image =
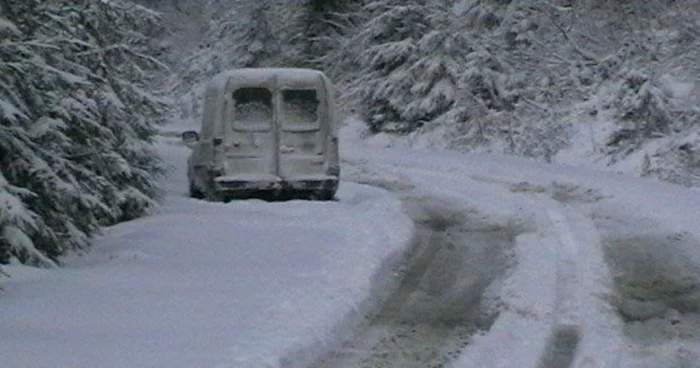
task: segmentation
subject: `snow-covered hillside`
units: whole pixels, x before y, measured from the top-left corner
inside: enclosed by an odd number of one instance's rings
[[[66,266],[57,270],[39,270],[15,264],[5,268],[13,276],[3,284],[0,357],[10,367],[379,367],[424,367],[430,364],[458,367],[695,367],[700,354],[700,294],[700,198],[696,190],[604,172],[534,162],[516,158],[387,148],[357,139],[358,126],[347,125],[343,133],[344,180],[335,202],[268,202],[254,200],[228,203],[210,203],[186,198],[184,167],[187,149],[170,138],[160,138],[159,149],[173,170],[164,183],[169,194],[157,214],[108,228],[89,253],[66,258]]]

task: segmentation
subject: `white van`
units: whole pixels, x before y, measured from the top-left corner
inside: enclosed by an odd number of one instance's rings
[[[200,132],[187,131],[182,134],[182,140],[194,150],[188,160],[188,176],[191,196],[213,200],[225,200],[254,197],[268,199],[293,198],[332,199],[337,189],[340,175],[337,128],[332,86],[328,78],[320,71],[307,69],[251,69],[233,69],[216,76],[207,86]]]

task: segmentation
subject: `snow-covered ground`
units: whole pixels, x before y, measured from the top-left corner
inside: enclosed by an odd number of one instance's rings
[[[493,233],[505,229],[514,234],[511,246],[503,251],[509,268],[480,288],[480,310],[497,317],[484,328],[470,335],[457,353],[448,351],[452,367],[700,367],[700,194],[695,190],[599,171],[541,163],[510,157],[411,150],[358,140],[359,129],[353,123],[344,128],[342,137],[343,181],[335,202],[290,201],[273,204],[255,200],[213,204],[186,198],[184,167],[188,151],[173,138],[163,137],[159,148],[174,170],[164,182],[168,194],[161,208],[151,216],[107,229],[87,254],[68,257],[60,270],[39,270],[18,265],[6,267],[12,278],[4,280],[0,300],[0,363],[8,367],[307,367],[329,351],[343,352],[342,343],[362,328],[365,314],[381,310],[381,299],[400,281],[402,265],[417,241],[414,220],[422,208],[445,213],[466,227],[473,222]],[[435,294],[425,287],[448,278],[462,286],[446,288],[444,294],[471,287],[473,273],[456,269],[427,283],[417,279],[415,290],[446,304],[462,300]],[[463,260],[466,269],[482,269],[492,266],[476,255]],[[373,367],[366,360],[357,366]]]
[[[224,204],[200,201],[184,197],[187,187],[184,166],[188,149],[165,137],[160,148],[174,170],[165,182],[168,195],[161,209],[151,216],[107,229],[88,254],[68,258],[60,270],[40,270],[14,265],[5,268],[13,277],[4,281],[0,301],[2,338],[0,344],[0,366],[9,367],[270,367],[281,365],[280,358],[293,357],[295,351],[316,347],[320,350],[336,336],[346,336],[342,321],[357,320],[359,312],[377,304],[368,297],[371,289],[392,275],[383,272],[399,261],[412,236],[413,225],[402,211],[400,202],[383,190],[348,182],[343,184],[334,203],[297,201],[271,203],[255,200]]]

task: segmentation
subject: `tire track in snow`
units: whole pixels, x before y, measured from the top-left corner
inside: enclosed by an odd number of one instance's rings
[[[585,335],[602,325],[611,324],[612,318],[600,310],[601,300],[600,295],[608,291],[600,279],[607,279],[607,270],[603,257],[601,240],[598,230],[589,215],[585,213],[585,206],[605,198],[594,190],[581,188],[576,185],[557,183],[552,183],[548,186],[539,186],[526,183],[518,183],[512,187],[512,191],[525,193],[533,208],[541,208],[540,228],[547,229],[554,239],[555,268],[554,301],[550,331],[538,364],[537,368],[565,368],[583,366],[611,366],[611,353],[603,348],[607,338],[600,337],[596,344],[585,341]],[[609,342],[618,343],[616,339]]]
[[[610,275],[605,260],[601,234],[589,212],[591,206],[604,198],[594,190],[581,188],[575,185],[552,183],[551,187],[539,188],[540,194],[534,195],[538,204],[547,208],[545,221],[551,223],[551,231],[557,239],[555,299],[551,331],[537,368],[602,367],[616,367],[619,362],[619,348],[622,343],[619,337],[619,325],[616,319],[605,305],[604,296],[610,292],[609,285]]]
[[[514,192],[525,192],[521,198],[530,198],[533,206],[523,205],[537,217],[537,228],[546,232],[547,240],[554,242],[541,254],[550,255],[557,263],[551,273],[556,297],[552,298],[552,314],[542,313],[535,317],[550,316],[550,326],[544,328],[544,338],[528,342],[527,346],[547,347],[540,357],[536,355],[524,365],[512,359],[495,359],[490,349],[481,349],[474,359],[466,359],[470,364],[461,366],[536,367],[540,365],[547,368],[560,367],[594,368],[601,367],[639,368],[644,367],[700,367],[700,271],[692,268],[700,266],[700,261],[682,251],[697,255],[700,242],[696,227],[684,232],[676,224],[660,231],[656,222],[640,222],[636,206],[631,206],[632,211],[614,208],[629,199],[626,195],[620,201],[593,188],[587,189],[574,182],[580,180],[573,176],[571,184],[553,182],[542,184],[514,183],[520,176],[494,175],[487,172],[471,178],[476,181],[508,187]],[[376,171],[383,175],[389,172],[400,178],[408,171],[441,179],[450,172],[441,165],[438,170],[414,169],[412,165],[401,162],[400,170],[388,164]],[[555,244],[571,245],[572,238],[581,257],[574,262],[576,272],[566,272],[566,249],[560,251]],[[499,337],[509,338],[509,325],[497,325],[492,342],[499,344]],[[455,180],[464,181],[462,170],[456,169]],[[567,284],[580,291],[571,294],[563,286]],[[565,226],[556,227],[557,219],[564,220]],[[694,226],[697,222],[683,221],[684,226]],[[579,323],[571,325],[558,323],[567,320]],[[567,309],[577,299],[578,308]],[[511,347],[519,348],[524,345],[517,341]],[[547,355],[547,350],[561,353]],[[561,281],[554,279],[557,275],[562,276]]]
[[[580,246],[571,229],[564,203],[580,201],[584,202],[600,200],[595,192],[579,192],[577,187],[553,183],[552,188],[534,186],[527,183],[518,183],[510,189],[514,192],[524,192],[525,202],[530,202],[529,210],[539,214],[538,226],[551,230],[550,235],[554,237],[557,245],[552,252],[556,257],[554,266],[555,271],[553,317],[549,337],[542,341],[543,350],[538,361],[531,366],[541,368],[567,368],[573,365],[581,338],[579,307],[582,301],[577,292],[581,278],[579,267],[580,257]],[[425,178],[433,177],[443,180],[453,180],[449,174],[423,169],[405,168]],[[355,365],[339,365],[349,367]],[[404,367],[400,363],[397,367]]]
[[[461,350],[468,345],[470,336],[478,330],[489,328],[497,316],[484,307],[489,303],[483,297],[490,284],[507,269],[509,260],[508,251],[513,245],[514,238],[522,229],[495,224],[485,224],[470,218],[468,211],[447,211],[442,203],[426,204],[424,199],[407,198],[405,202],[410,213],[418,226],[421,239],[419,247],[401,272],[402,279],[396,290],[389,296],[379,312],[370,318],[342,348],[332,352],[310,367],[317,368],[343,367],[362,368],[405,368],[444,367],[460,354]]]
[[[536,217],[535,226],[545,236],[541,245],[550,249],[539,253],[553,255],[552,276],[552,298],[545,303],[551,303],[551,312],[549,321],[543,321],[547,326],[542,337],[526,345],[538,346],[539,354],[535,352],[524,366],[520,360],[491,358],[486,348],[483,353],[470,352],[471,357],[481,356],[485,361],[504,367],[514,365],[502,365],[506,360],[524,367],[553,368],[584,367],[615,367],[617,362],[616,355],[621,343],[615,330],[617,326],[609,313],[604,308],[601,297],[608,291],[601,279],[609,280],[602,254],[601,240],[596,227],[586,211],[586,206],[607,198],[594,189],[586,189],[575,184],[554,182],[543,185],[531,184],[526,182],[510,183],[503,181],[472,177],[475,182],[482,182],[486,184],[461,190],[459,183],[465,180],[447,173],[424,168],[402,167],[401,176],[409,174],[412,184],[429,188],[437,182],[443,183],[451,188],[454,182],[457,193],[473,194],[483,192],[498,193],[498,189],[488,190],[487,185],[501,184],[519,197],[523,204],[523,211],[531,212]],[[465,357],[459,361],[468,361],[472,364],[481,364],[481,360]],[[497,335],[510,336],[500,325]],[[543,311],[547,309],[546,305],[539,308]],[[602,328],[604,336],[598,334]],[[585,336],[593,331],[590,338]],[[392,167],[387,167],[389,173]]]
[[[664,228],[651,218],[645,218],[633,213],[610,213],[606,205],[576,206],[576,201],[568,201],[552,196],[557,202],[552,202],[547,213],[560,240],[562,246],[558,249],[557,296],[553,329],[539,368],[598,367],[612,367],[631,368],[654,367],[674,368],[700,366],[700,297],[700,266],[690,254],[700,247],[700,240],[681,230]]]
[[[553,206],[547,210],[548,217],[559,239],[559,246],[556,251],[557,257],[556,274],[555,309],[554,325],[538,368],[569,368],[574,359],[580,338],[580,316],[579,309],[581,302],[578,292],[579,288],[580,273],[578,263],[581,258],[578,244],[570,228],[565,213]]]
[[[547,343],[546,349],[539,365],[540,368],[567,368],[571,366],[574,360],[576,351],[581,338],[579,327],[575,325],[557,325],[554,329]]]

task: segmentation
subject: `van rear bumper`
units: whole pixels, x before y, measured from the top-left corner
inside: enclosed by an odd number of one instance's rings
[[[258,197],[267,197],[271,195],[273,197],[305,197],[324,192],[332,197],[338,187],[339,181],[337,176],[325,176],[303,177],[288,179],[284,179],[275,177],[239,178],[228,176],[218,177],[214,179],[215,189],[219,194],[228,199]]]

